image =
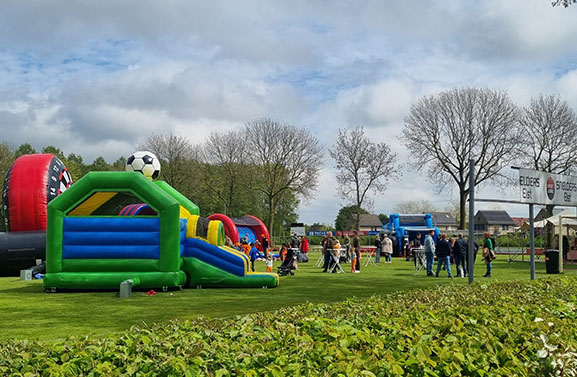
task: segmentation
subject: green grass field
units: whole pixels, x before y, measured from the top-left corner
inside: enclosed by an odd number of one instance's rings
[[[343,265],[347,274],[325,274],[315,266],[317,255],[309,263],[300,265],[294,276],[281,277],[280,287],[273,289],[187,289],[181,291],[161,292],[151,297],[142,292],[135,292],[130,299],[118,299],[116,292],[64,293],[51,294],[43,292],[42,281],[21,282],[16,278],[0,278],[0,342],[11,338],[49,340],[74,336],[94,335],[103,336],[122,331],[139,324],[156,322],[161,323],[174,319],[191,319],[199,317],[227,317],[261,311],[269,311],[308,302],[330,303],[352,297],[366,297],[398,291],[424,289],[437,285],[450,284],[467,284],[467,278],[448,279],[443,271],[440,278],[426,277],[423,271],[415,275],[412,262],[407,262],[403,259],[395,258],[392,264],[382,264],[362,268],[362,274],[349,274],[350,265]],[[518,279],[529,280],[529,262],[508,262],[506,256],[500,256],[494,263],[492,280],[511,280]],[[484,281],[485,265],[480,261],[476,263],[476,282]],[[544,263],[540,260],[537,264],[537,278],[546,276]],[[577,275],[577,266],[567,265],[564,275]],[[264,262],[257,262],[257,271],[264,271]]]

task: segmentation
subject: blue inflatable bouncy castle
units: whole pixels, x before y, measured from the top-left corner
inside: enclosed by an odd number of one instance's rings
[[[439,229],[433,225],[432,214],[391,214],[389,217],[389,222],[383,226],[383,230],[388,232],[390,234],[393,241],[394,255],[397,256],[401,255],[407,243],[413,241],[416,237],[417,233],[420,233],[422,238],[420,243],[423,243],[425,237],[430,230],[434,230],[435,234],[434,238],[436,242],[439,233]]]

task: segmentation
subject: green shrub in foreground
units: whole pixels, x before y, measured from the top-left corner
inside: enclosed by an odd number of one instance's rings
[[[202,320],[135,327],[121,336],[101,339],[73,338],[53,343],[11,342],[0,346],[0,375],[42,376],[157,376],[392,376],[399,375],[422,376],[520,376],[577,375],[577,341],[575,323],[577,315],[577,278],[563,278],[530,282],[512,282],[470,286],[455,286],[375,297],[365,300],[353,300],[331,305],[309,304],[268,313],[260,313],[223,320]]]

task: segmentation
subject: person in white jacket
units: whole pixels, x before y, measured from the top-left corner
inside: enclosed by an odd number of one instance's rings
[[[387,236],[389,235],[385,234],[382,241],[382,251],[385,257],[385,263],[392,263],[392,259],[393,247],[392,240]]]

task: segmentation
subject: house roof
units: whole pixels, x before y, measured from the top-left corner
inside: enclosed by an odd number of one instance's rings
[[[380,228],[383,225],[381,221],[377,215],[373,214],[361,214],[359,218],[359,226],[362,227],[376,227]],[[353,215],[350,219],[347,228],[352,229],[355,225],[355,215]]]
[[[529,222],[529,218],[519,217],[512,217],[512,219],[515,223],[516,228],[517,227],[520,227]]]
[[[542,208],[537,214],[534,219],[535,222],[540,221],[551,216],[547,215],[546,208]],[[552,215],[553,216],[557,215],[563,211],[563,209],[557,208],[553,208]]]
[[[510,225],[515,226],[515,223],[506,211],[500,210],[479,210],[475,216],[476,217],[481,216],[485,221],[486,225]]]
[[[451,213],[449,212],[430,212],[432,216],[432,220],[434,225],[436,226],[449,225],[457,225],[457,223],[455,219]]]

